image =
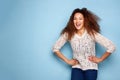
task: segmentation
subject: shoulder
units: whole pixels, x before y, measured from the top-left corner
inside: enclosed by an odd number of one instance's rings
[[[105,37],[100,33],[97,32],[94,34],[95,38]]]
[[[63,33],[59,36],[67,40],[68,38],[68,33],[66,32],[64,33]]]
[[[66,37],[68,37],[68,33],[66,32],[64,33],[62,33],[61,36]]]

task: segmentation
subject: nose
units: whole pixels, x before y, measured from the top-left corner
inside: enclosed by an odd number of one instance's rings
[[[79,21],[80,20],[76,20],[77,24]]]

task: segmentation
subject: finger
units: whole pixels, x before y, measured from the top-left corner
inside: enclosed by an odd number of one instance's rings
[[[78,60],[74,59],[72,59],[76,62],[78,62]]]
[[[93,56],[91,57],[94,59],[97,57]]]
[[[87,58],[91,61],[94,59],[92,58],[94,57],[90,56]]]
[[[77,62],[76,60],[76,64],[79,64],[78,60]]]
[[[78,60],[74,59],[73,61],[75,66],[76,65],[79,64]]]

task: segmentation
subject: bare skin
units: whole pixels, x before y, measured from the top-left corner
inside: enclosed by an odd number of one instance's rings
[[[77,13],[74,15],[74,19],[73,22],[75,27],[78,31],[77,32],[78,35],[82,36],[85,30],[84,27],[84,18],[82,14],[81,13]],[[61,59],[68,64],[72,66],[74,65],[81,64],[75,59],[69,59],[64,56],[60,51],[56,51],[55,54]],[[89,58],[88,59],[93,62],[95,63],[99,63],[105,60],[111,53],[107,52],[106,52],[99,58],[95,56],[89,56]]]
[[[103,61],[109,56],[110,56],[111,53],[107,52],[106,52],[99,58],[95,56],[89,56],[89,60],[95,63],[99,63]]]
[[[74,20],[73,20],[75,28],[78,30],[77,32],[78,36],[79,34],[81,37],[84,32],[85,31],[84,26],[84,18],[82,14],[80,13],[76,13],[74,16]],[[95,63],[99,63],[105,60],[111,53],[107,52],[106,52],[99,58],[95,56],[89,56],[89,60]]]
[[[55,54],[61,59],[68,64],[72,66],[75,65],[79,64],[79,62],[75,59],[70,59],[70,60],[63,55],[60,51],[56,51]]]

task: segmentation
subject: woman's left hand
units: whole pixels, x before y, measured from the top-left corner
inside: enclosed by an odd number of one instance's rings
[[[89,56],[89,58],[88,58],[91,62],[98,63],[102,62],[102,59],[95,56]]]

